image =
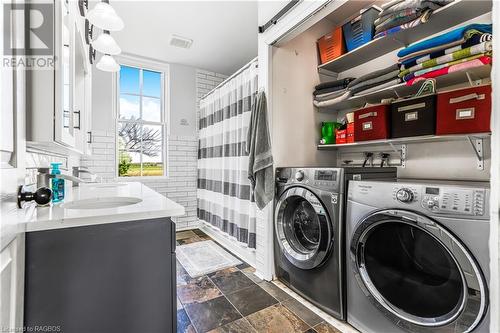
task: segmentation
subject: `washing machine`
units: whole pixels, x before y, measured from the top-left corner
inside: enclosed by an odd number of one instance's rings
[[[276,190],[274,254],[275,258],[276,277],[293,290],[332,316],[345,320],[345,272],[344,267],[345,253],[344,220],[347,182],[351,179],[396,178],[396,168],[278,168],[276,172]]]
[[[453,332],[489,332],[488,309],[489,253],[488,245],[489,233],[489,183],[481,183],[397,180],[397,182],[371,181],[352,181],[349,187],[346,219],[347,223],[347,321],[362,332],[416,332],[420,333]]]

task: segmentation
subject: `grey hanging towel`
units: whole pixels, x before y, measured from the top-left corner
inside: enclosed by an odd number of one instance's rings
[[[248,132],[246,147],[249,156],[248,177],[250,181],[257,208],[262,209],[272,200],[274,191],[273,162],[270,137],[267,116],[267,104],[264,92],[260,92],[255,95],[252,107],[252,112]]]

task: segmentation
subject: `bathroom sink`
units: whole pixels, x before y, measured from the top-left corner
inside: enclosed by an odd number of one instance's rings
[[[100,209],[113,208],[131,205],[136,204],[142,202],[142,199],[134,197],[101,197],[97,198],[85,199],[80,200],[72,201],[62,204],[62,208],[67,209]]]
[[[96,188],[112,188],[125,186],[128,184],[126,183],[92,183],[88,184],[85,184],[85,186]]]

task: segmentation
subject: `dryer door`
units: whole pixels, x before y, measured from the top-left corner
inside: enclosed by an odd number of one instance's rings
[[[275,225],[277,241],[283,254],[295,266],[302,269],[311,269],[320,266],[328,255],[333,243],[333,230],[330,218],[324,205],[316,195],[307,189],[300,187],[291,187],[282,194],[276,206],[275,215]]]
[[[469,332],[479,324],[487,310],[487,288],[482,272],[471,254],[460,241],[440,224],[421,214],[400,210],[384,210],[369,215],[360,222],[353,235],[350,247],[350,256],[354,263],[356,279],[368,298],[397,325],[411,332],[434,332],[442,330],[448,332]]]

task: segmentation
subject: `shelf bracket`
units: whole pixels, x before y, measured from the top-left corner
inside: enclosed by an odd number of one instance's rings
[[[465,73],[468,80],[470,86],[472,87],[480,85],[482,82],[482,80],[480,79],[476,79],[475,81],[470,73],[471,72],[466,71]]]
[[[477,161],[477,169],[480,170],[484,170],[484,158],[483,139],[481,138],[467,136],[468,139],[476,155]]]
[[[402,168],[406,168],[407,150],[407,146],[408,145],[405,144],[401,145],[401,166]]]
[[[402,168],[406,168],[407,149],[407,145],[405,144],[399,145],[397,148],[394,144],[390,142],[387,144],[389,144],[392,150],[396,153],[400,154],[401,166]]]

